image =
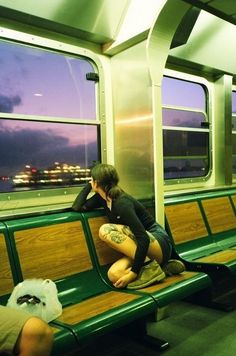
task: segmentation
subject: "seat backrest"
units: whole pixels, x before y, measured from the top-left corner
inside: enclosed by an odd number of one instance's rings
[[[236,211],[236,194],[231,196],[235,209]]]
[[[208,235],[207,229],[198,203],[199,202],[193,201],[185,203],[186,202],[176,203],[165,206],[165,210],[166,220],[173,239],[176,245],[186,242],[192,241],[197,239],[202,238]]]
[[[207,199],[202,199],[201,202],[212,234],[223,232],[233,229],[236,229],[236,217],[231,204],[230,200],[228,196],[224,196],[222,197],[218,197]]]
[[[95,248],[99,264],[102,266],[113,263],[117,260],[123,256],[118,252],[111,248],[99,238],[99,229],[103,224],[108,223],[108,220],[106,216],[96,216],[94,217],[88,217],[88,219],[87,219],[92,238]]]
[[[24,224],[17,226],[17,228],[11,229],[12,234],[15,244],[16,253],[22,274],[22,279],[33,278],[48,278],[53,280],[57,280],[75,274],[92,269],[92,265],[81,220],[61,222],[56,215],[55,223],[27,228]],[[53,221],[53,217],[51,217],[51,222]]]
[[[0,232],[0,297],[9,293],[13,290],[14,284],[9,258],[5,237],[3,232]]]

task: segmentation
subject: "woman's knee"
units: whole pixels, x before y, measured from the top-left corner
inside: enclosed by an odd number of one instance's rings
[[[108,279],[113,283],[118,282],[116,281],[120,278],[127,272],[131,269],[132,264],[132,260],[129,258],[125,256],[124,256],[112,264],[109,269],[107,273]]]
[[[116,271],[108,270],[107,275],[109,280],[113,285],[118,279],[118,278],[115,272]]]
[[[120,277],[124,274],[124,270],[122,270],[115,268],[112,266],[111,266],[107,273],[108,278],[110,282],[114,284],[114,282],[115,284]]]

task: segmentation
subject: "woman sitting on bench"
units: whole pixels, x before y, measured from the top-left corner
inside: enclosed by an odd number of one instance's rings
[[[172,245],[171,240],[165,230],[155,221],[153,217],[140,202],[122,190],[118,185],[119,181],[118,173],[112,165],[104,164],[98,164],[92,169],[91,173],[92,179],[84,188],[77,197],[73,204],[72,209],[76,211],[86,211],[101,207],[103,207],[110,223],[101,226],[99,232],[99,237],[112,248],[120,252],[124,255],[121,259],[112,264],[108,272],[108,278],[116,288],[123,288],[136,289],[145,287],[153,283],[162,281],[167,275],[178,274],[185,270],[184,264],[178,260],[170,260],[172,249]],[[89,199],[88,195],[92,189],[96,193]]]

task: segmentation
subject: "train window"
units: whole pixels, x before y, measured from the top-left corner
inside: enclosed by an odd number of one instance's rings
[[[232,146],[233,164],[232,170],[234,175],[236,175],[236,131],[233,132],[232,141]]]
[[[232,105],[233,121],[234,125],[233,128],[236,129],[236,91],[233,91],[232,94]],[[235,117],[234,115],[235,113]]]
[[[233,91],[232,94],[232,169],[233,175],[236,175],[236,91]]]
[[[205,91],[202,85],[195,83],[166,76],[164,76],[162,86],[162,99],[163,105],[167,105],[179,107],[183,107],[199,109],[205,112],[206,104],[206,98]]]
[[[1,153],[0,166],[0,192],[32,191],[40,189],[47,189],[73,186],[82,184],[90,178],[90,169],[94,162],[100,160],[100,125],[96,118],[96,101],[95,80],[86,80],[86,74],[95,72],[93,65],[87,58],[36,48],[10,42],[0,41],[0,61],[1,65],[0,78],[0,149]]]
[[[163,97],[163,143],[164,165],[164,174],[165,180],[198,177],[205,177],[209,171],[209,128],[208,119],[206,113],[206,99],[205,88],[200,84],[165,76],[163,79],[162,93]]]
[[[51,122],[20,121],[6,120],[1,119],[0,132],[0,144],[1,158],[0,165],[1,175],[0,188],[2,192],[6,192],[44,188],[68,186],[85,183],[90,177],[90,171],[89,167],[98,159],[98,127],[94,125],[80,125]]]
[[[185,110],[170,108],[163,108],[163,122],[165,126],[182,127],[184,127],[201,128],[202,126],[205,121],[205,117],[204,113],[189,110]]]
[[[44,50],[6,42],[0,40],[0,61],[1,65],[0,78],[0,112],[21,114],[73,118],[96,119],[95,91],[94,82],[86,80],[86,73],[94,71],[91,63],[87,60]]]

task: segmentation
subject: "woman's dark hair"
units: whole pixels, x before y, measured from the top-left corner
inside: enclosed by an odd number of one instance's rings
[[[115,199],[119,197],[123,191],[118,185],[119,181],[119,177],[117,172],[114,166],[107,164],[97,164],[97,165],[93,167],[91,171],[91,175],[94,181],[96,181],[98,186],[103,189],[107,197],[110,197],[111,199]]]

